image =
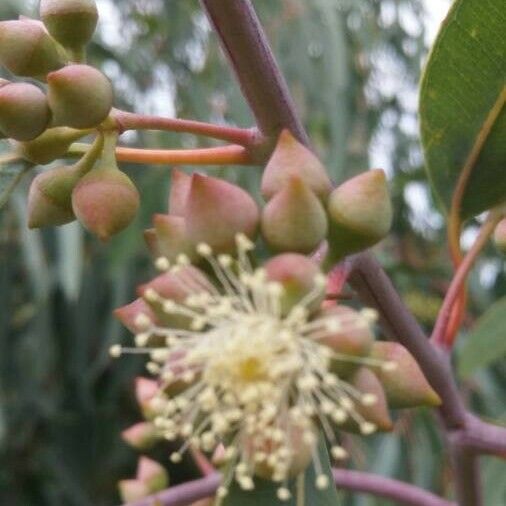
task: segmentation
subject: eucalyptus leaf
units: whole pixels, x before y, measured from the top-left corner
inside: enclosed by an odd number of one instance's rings
[[[428,174],[434,190],[444,208],[448,210],[459,177],[469,158],[477,157],[469,166],[471,171],[462,200],[461,212],[463,220],[476,215],[506,200],[506,114],[504,104],[506,97],[506,49],[504,0],[456,0],[443,24],[431,53],[422,79],[420,99],[420,115],[422,139]]]
[[[459,372],[464,377],[471,375],[474,371],[504,357],[506,353],[506,297],[503,297],[491,306],[487,312],[479,319],[471,333],[467,336],[467,340],[459,354]]]

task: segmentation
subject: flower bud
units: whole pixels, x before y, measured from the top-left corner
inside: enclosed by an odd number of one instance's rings
[[[138,480],[145,484],[148,490],[151,494],[168,487],[169,480],[168,478],[168,474],[165,468],[157,462],[142,455],[139,460],[137,470],[137,480]]]
[[[145,418],[150,419],[156,414],[151,405],[151,402],[158,392],[159,388],[157,381],[142,377],[137,377],[135,381],[135,398]]]
[[[385,175],[382,170],[370,170],[355,177],[345,182],[334,190],[331,194],[328,202],[329,224],[329,253],[333,261],[339,259],[348,254],[370,247],[384,238],[389,232],[392,221],[392,207],[388,191]]]
[[[141,297],[132,302],[114,310],[113,313],[116,318],[131,332],[135,334],[142,331],[137,322],[137,319],[140,314],[144,314],[153,322],[155,318],[154,314],[149,306]]]
[[[302,299],[312,292],[315,294],[313,301],[309,304],[310,309],[316,310],[319,307],[325,296],[325,284],[319,282],[323,275],[317,265],[311,260],[303,255],[292,253],[285,253],[274,257],[267,261],[264,267],[269,281],[280,283],[283,288],[283,292],[281,296],[281,312],[285,315],[289,313],[293,307],[302,301]]]
[[[259,211],[256,204],[249,194],[239,187],[221,179],[194,174],[191,181],[191,185],[185,211],[185,215],[188,238],[193,244],[206,243],[216,252],[228,253],[236,251],[236,237],[240,232],[251,238],[255,236],[259,220]]]
[[[78,130],[65,127],[58,127],[46,130],[43,134],[31,141],[26,142],[16,143],[16,148],[22,158],[37,165],[45,165],[57,159],[65,156],[71,144],[83,137],[91,132],[90,130]]]
[[[151,494],[146,484],[139,480],[133,479],[129,480],[123,480],[119,481],[118,485],[119,493],[123,502],[128,503],[140,500]]]
[[[296,140],[288,130],[283,130],[280,135],[275,149],[264,171],[262,179],[261,188],[262,194],[267,201],[284,188],[291,178],[295,176],[299,178],[320,198],[325,200],[333,187],[324,167],[314,153]]]
[[[380,368],[375,371],[384,388],[387,398],[389,406],[393,408],[411,408],[419,406],[438,406],[442,403],[440,398],[427,381],[416,361],[406,348],[397,343],[391,342],[375,342],[372,347],[371,357],[384,361],[394,363],[396,367],[391,369]]]
[[[506,254],[506,218],[503,218],[498,224],[495,229],[494,234],[494,242],[496,246],[502,253]]]
[[[362,315],[353,309],[343,305],[333,305],[325,308],[321,310],[319,317],[335,317],[337,322],[340,322],[339,328],[320,340],[320,343],[329,347],[337,354],[358,358],[369,356],[375,337],[368,323]],[[357,369],[358,365],[356,362],[349,362],[345,360],[333,359],[331,367],[332,372],[341,378],[346,378]]]
[[[55,72],[51,72],[47,77],[48,85],[48,99],[50,108],[53,114],[53,125],[62,125],[80,129],[96,127],[107,117],[112,107],[113,95],[112,85],[106,76],[96,69],[87,65],[69,65]]]
[[[151,254],[154,258],[158,258],[161,256],[160,251],[158,245],[158,241],[155,228],[150,228],[144,230],[143,234],[144,240]]]
[[[153,218],[154,229],[156,236],[156,248],[158,255],[165,257],[171,262],[175,261],[180,254],[185,254],[191,261],[196,255],[194,245],[188,240],[185,221],[183,217],[159,214],[155,214]]]
[[[367,424],[373,424],[375,430],[388,431],[392,430],[393,424],[389,414],[386,396],[383,387],[375,373],[365,367],[359,367],[347,381],[362,394],[362,399],[358,399],[354,400],[354,410],[364,419]],[[344,430],[356,433],[369,433],[369,431],[364,430],[364,426],[358,423],[350,417],[341,427]],[[375,402],[364,402],[370,400]]]
[[[20,83],[11,83],[0,87],[0,130],[8,137],[20,141],[28,141],[34,139],[45,131],[51,119],[50,112],[45,94],[37,87],[31,84],[19,82]]]
[[[64,46],[75,50],[81,48],[89,42],[95,30],[98,19],[98,12],[96,4],[94,0],[41,0],[40,5],[40,16],[51,35],[60,43]]]
[[[12,20],[0,22],[0,64],[6,67],[9,71],[18,76],[37,78],[43,78],[47,73],[62,68],[65,63],[61,56],[56,43],[37,22],[27,19],[22,20]]]
[[[171,183],[169,199],[169,214],[181,217],[184,216],[185,212],[186,204],[191,186],[192,182],[192,177],[189,175],[179,170],[173,169],[171,176]]]
[[[286,186],[275,195],[267,204],[263,210],[261,228],[264,239],[271,248],[277,251],[290,251],[304,253],[310,253],[323,241],[327,232],[327,218],[323,206],[317,197],[299,177],[293,177],[287,181]]]
[[[137,190],[130,178],[116,167],[103,162],[98,167],[87,174],[78,182],[72,194],[72,207],[77,218],[89,231],[97,235],[101,240],[105,241],[128,226],[134,218],[138,210],[140,198]]]
[[[145,451],[151,449],[158,440],[157,430],[153,424],[149,422],[140,422],[124,430],[121,434],[123,440],[132,447],[140,451]]]

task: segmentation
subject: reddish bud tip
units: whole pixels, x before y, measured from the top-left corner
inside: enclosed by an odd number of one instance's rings
[[[194,174],[192,178],[190,191],[185,211],[185,215],[188,238],[193,244],[206,243],[217,252],[233,252],[236,248],[236,235],[242,233],[251,238],[255,238],[259,220],[259,211],[256,204],[249,194],[239,187],[223,180]]]
[[[175,261],[180,254],[184,254],[192,260],[195,256],[195,246],[188,240],[185,221],[183,217],[169,215],[157,214],[153,218],[154,229],[156,236],[156,249],[158,256],[166,257],[170,262]]]
[[[288,130],[283,130],[280,135],[275,149],[267,165],[263,174],[261,186],[262,193],[267,201],[285,187],[291,177],[299,177],[320,199],[326,199],[331,190],[332,186],[324,167],[314,153],[296,140]]]
[[[113,88],[107,77],[98,70],[88,65],[70,65],[51,73],[47,76],[48,86],[48,99],[50,108],[53,114],[53,125],[62,125],[80,129],[96,127],[107,117],[112,107],[113,97]]]
[[[169,199],[169,214],[182,217],[185,213],[186,204],[191,186],[192,180],[191,176],[179,170],[173,169],[171,177],[171,183]]]
[[[154,318],[154,314],[148,305],[143,299],[139,298],[130,303],[114,310],[113,315],[129,330],[135,334],[143,330],[136,325],[136,320],[140,313],[149,317],[153,322]]]
[[[121,434],[122,439],[128,444],[138,450],[143,451],[151,449],[158,439],[157,432],[153,424],[149,422],[140,422],[124,430]]]
[[[287,181],[286,186],[275,195],[266,205],[262,214],[262,234],[267,244],[276,251],[290,251],[304,253],[311,253],[324,239],[327,232],[327,218],[323,207],[320,201],[310,189],[300,178],[293,177]]]
[[[151,402],[157,393],[159,389],[159,387],[156,381],[147,378],[141,377],[137,377],[135,380],[135,397],[138,404],[142,411],[144,416],[149,419],[154,415],[154,411],[151,407]]]
[[[142,455],[139,460],[137,470],[137,480],[138,480],[145,484],[150,493],[154,493],[159,491],[168,487],[169,479],[168,474],[164,467],[157,462]]]

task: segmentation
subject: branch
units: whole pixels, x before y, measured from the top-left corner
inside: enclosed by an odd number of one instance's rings
[[[229,59],[239,81],[243,93],[248,102],[262,134],[275,138],[283,128],[288,128],[304,145],[309,143],[307,135],[296,113],[286,82],[278,68],[268,42],[250,0],[201,0],[202,4],[208,15],[219,37],[223,48]]]
[[[478,457],[475,452],[453,440],[450,446],[452,463],[453,463],[453,473],[455,484],[455,489],[457,501],[459,506],[480,506],[484,503],[482,499]]]
[[[466,422],[466,430],[460,432],[455,436],[459,439],[459,443],[479,453],[504,458],[506,458],[506,427],[484,422],[472,414],[468,414]]]
[[[115,110],[112,115],[119,127],[121,133],[127,130],[156,130],[188,133],[205,136],[226,141],[235,144],[246,146],[252,146],[259,143],[261,139],[259,133],[255,128],[247,129],[218,125],[197,121],[138,114],[119,110]]]
[[[367,303],[371,304],[378,310],[386,329],[392,337],[407,348],[417,361],[430,384],[439,395],[442,400],[441,411],[446,427],[450,429],[463,427],[465,423],[465,410],[452,375],[448,359],[443,352],[433,347],[414,318],[401,300],[390,280],[376,260],[367,253],[362,253],[351,258],[353,269],[350,279],[352,285]]]
[[[187,149],[176,150],[160,149],[146,149],[122,147],[116,147],[116,156],[118,161],[146,164],[176,165],[253,165],[253,161],[247,149],[242,146],[236,145],[230,145],[211,148]],[[69,156],[82,156],[89,148],[89,144],[77,143],[71,146],[67,154]]]

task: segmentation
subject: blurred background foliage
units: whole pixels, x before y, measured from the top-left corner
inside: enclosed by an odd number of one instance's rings
[[[142,192],[142,210],[134,224],[107,244],[101,244],[74,224],[41,232],[26,230],[26,191],[32,175],[26,176],[0,215],[0,503],[24,506],[80,505],[110,505],[118,503],[116,480],[133,475],[138,455],[120,440],[120,431],[140,419],[133,397],[133,377],[143,373],[142,362],[130,357],[111,363],[107,353],[110,344],[132,339],[111,316],[112,309],[133,299],[135,285],[153,275],[141,235],[153,212],[165,212],[171,167],[124,166]],[[409,306],[428,330],[432,325],[451,273],[445,241],[444,219],[433,203],[424,173],[417,126],[417,84],[427,49],[424,3],[420,0],[258,0],[254,1],[292,91],[306,128],[336,182],[377,164],[389,173],[396,211],[394,232],[377,252]],[[116,84],[118,108],[248,126],[253,120],[197,0],[100,0],[101,22],[89,55],[92,63],[101,67]],[[403,479],[443,495],[451,495],[451,471],[433,412],[397,412],[394,434],[352,440],[352,466]],[[466,365],[460,377],[462,391],[475,411],[484,417],[504,421],[506,367],[497,360],[474,367],[466,345],[468,331],[462,331],[455,365],[466,354]],[[495,300],[506,294],[504,262],[491,247],[479,262],[470,281],[471,303],[466,328]],[[124,143],[145,146],[189,147],[213,143],[187,135],[147,133],[127,134]],[[483,458],[486,505],[505,505],[504,465]],[[229,177],[258,195],[259,168],[214,169],[209,172]],[[0,20],[35,14],[37,1],[3,0],[0,4]],[[343,504],[354,506],[387,505],[386,501],[343,493]],[[173,484],[196,474],[190,466],[170,470]],[[476,223],[468,224],[463,237],[464,246],[475,236]],[[163,448],[157,457],[166,462]]]

